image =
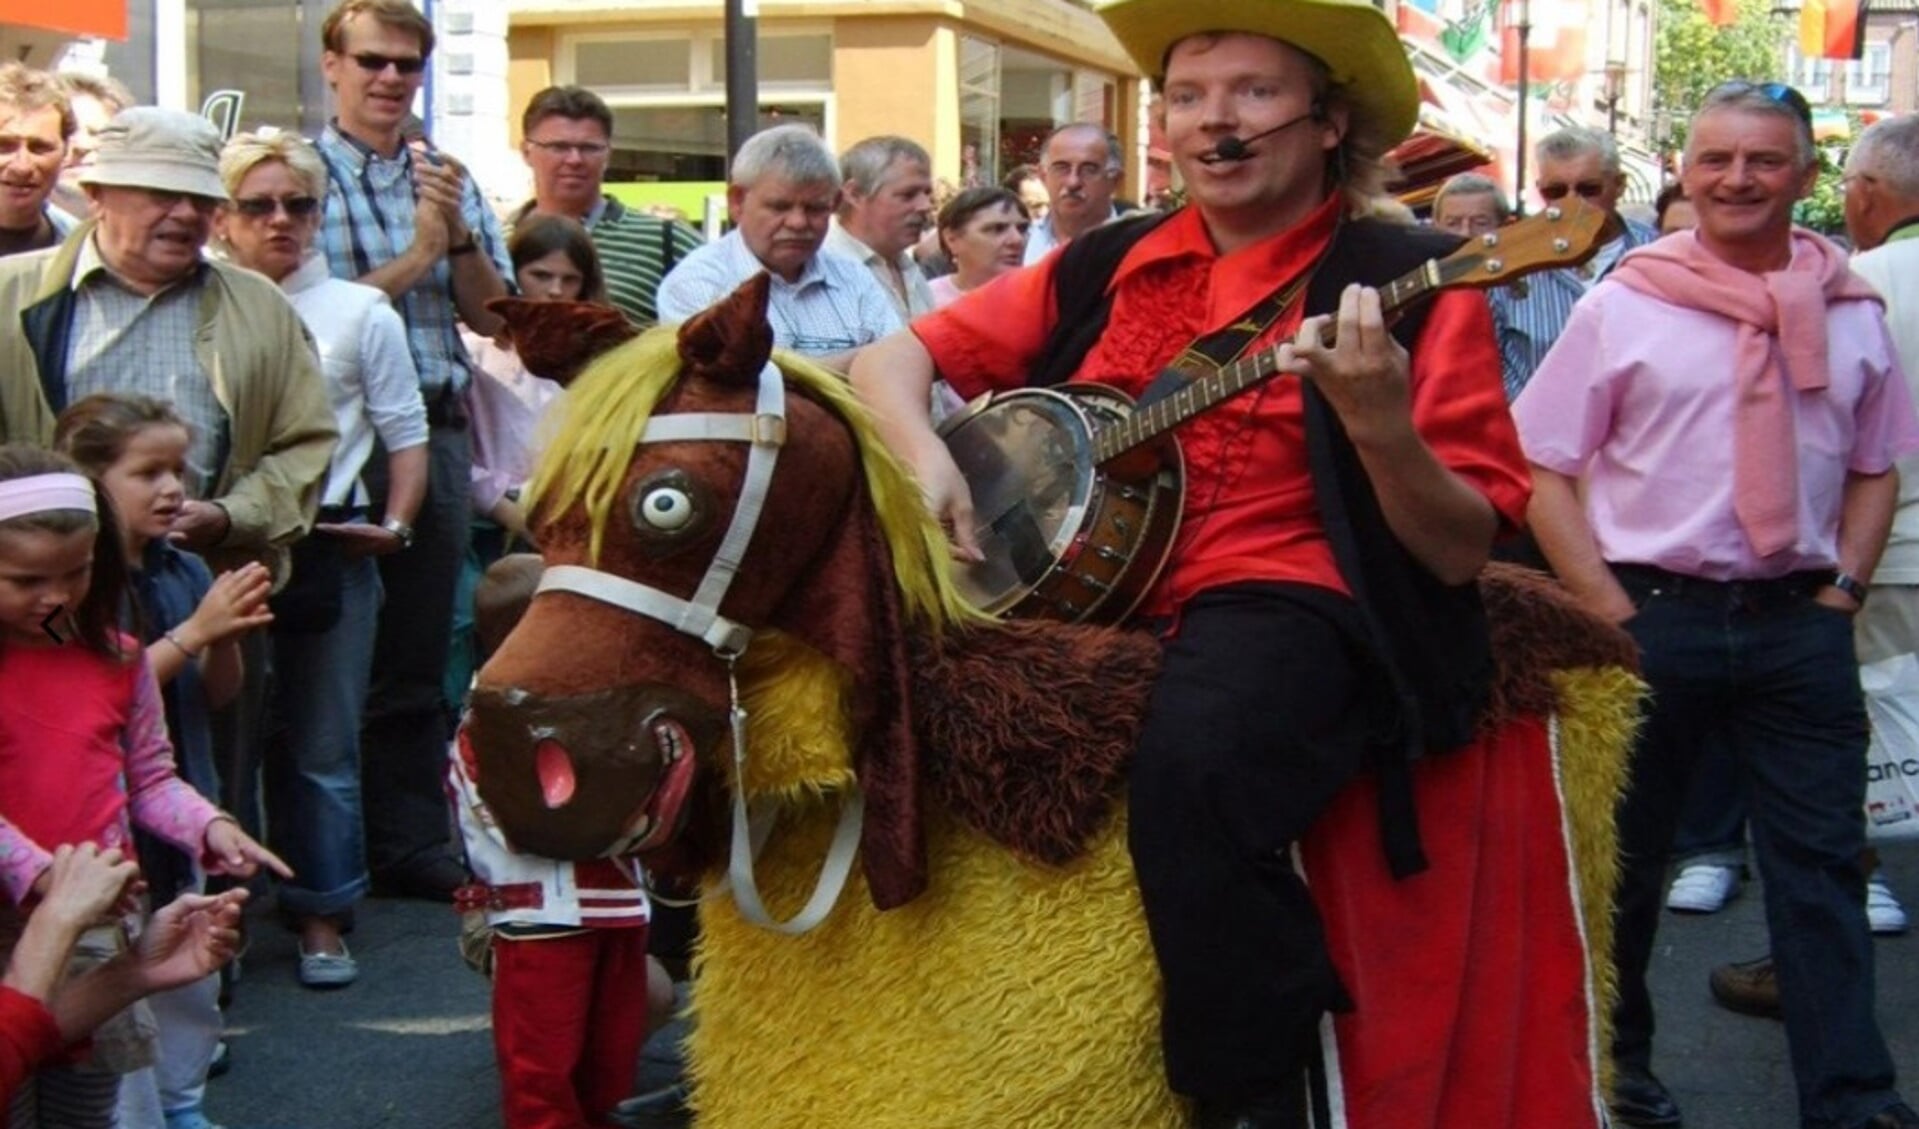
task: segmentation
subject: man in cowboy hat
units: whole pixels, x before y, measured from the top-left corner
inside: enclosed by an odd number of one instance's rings
[[[1048,259],[917,322],[859,356],[851,382],[879,413],[889,444],[912,465],[963,561],[981,555],[967,486],[927,420],[928,388],[937,373],[965,395],[1087,376],[1140,396],[1189,345],[1216,363],[1243,349],[1273,348],[1284,377],[1228,400],[1178,429],[1186,460],[1185,525],[1141,612],[1165,637],[1165,657],[1130,774],[1130,846],[1164,986],[1162,1036],[1171,1088],[1196,1100],[1202,1126],[1303,1127],[1309,1066],[1318,1058],[1321,1019],[1349,1004],[1292,849],[1362,767],[1379,767],[1381,826],[1394,875],[1422,868],[1405,759],[1419,749],[1463,746],[1488,665],[1483,616],[1472,583],[1499,532],[1517,525],[1529,495],[1525,467],[1505,408],[1489,314],[1478,295],[1448,293],[1387,332],[1376,285],[1454,245],[1450,238],[1359,219],[1381,185],[1381,155],[1412,128],[1418,103],[1414,77],[1389,22],[1362,0],[1118,0],[1100,13],[1163,95],[1166,138],[1193,207],[1094,228]]]
[[[172,523],[175,541],[198,552],[260,557],[306,534],[337,435],[316,356],[298,317],[277,288],[253,273],[202,258],[213,212],[227,197],[218,172],[220,133],[199,115],[150,107],[124,109],[100,134],[98,150],[82,181],[96,216],[52,249],[0,260],[0,302],[18,315],[0,322],[0,440],[51,444],[56,415],[70,403],[96,391],[138,394],[169,402],[192,427],[190,497]]]

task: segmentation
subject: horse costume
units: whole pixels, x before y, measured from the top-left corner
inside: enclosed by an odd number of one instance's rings
[[[1113,629],[984,621],[953,594],[941,532],[841,381],[792,355],[770,356],[764,276],[678,331],[656,330],[599,358],[570,390],[567,417],[530,489],[544,569],[523,615],[478,677],[461,752],[510,838],[539,853],[579,857],[639,850],[651,869],[706,875],[689,1066],[702,1129],[808,1126],[1180,1127],[1190,1112],[1166,1087],[1157,1043],[1158,982],[1125,844],[1124,770],[1159,654],[1151,637]],[[1297,851],[1354,1008],[1323,1023],[1331,1100],[1319,1123],[1364,1129],[1532,1129],[1603,1125],[1604,976],[1615,865],[1611,814],[1640,697],[1629,640],[1579,612],[1542,577],[1493,568],[1483,582],[1501,668],[1477,743],[1413,767],[1429,871],[1399,882],[1388,876],[1370,780],[1350,786]],[[764,928],[765,919],[798,911],[818,925],[802,933]],[[717,873],[727,838],[734,842],[731,891]],[[833,869],[857,858],[835,899]]]

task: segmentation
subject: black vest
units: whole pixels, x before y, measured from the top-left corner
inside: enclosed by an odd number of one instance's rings
[[[1303,387],[1305,432],[1317,506],[1341,575],[1361,610],[1373,652],[1391,686],[1398,711],[1376,761],[1380,773],[1382,832],[1392,873],[1402,877],[1423,869],[1408,763],[1423,753],[1455,750],[1472,740],[1494,676],[1488,628],[1476,583],[1446,586],[1418,563],[1391,532],[1357,454],[1335,412],[1309,380]],[[1035,369],[1034,385],[1059,384],[1072,376],[1103,332],[1112,308],[1106,287],[1128,250],[1167,217],[1155,215],[1103,225],[1069,242],[1057,265],[1054,290],[1060,317]],[[1459,247],[1457,237],[1368,220],[1342,221],[1305,292],[1306,314],[1334,313],[1345,286],[1354,282],[1379,286]],[[1402,316],[1391,332],[1411,352],[1426,322],[1422,307]]]

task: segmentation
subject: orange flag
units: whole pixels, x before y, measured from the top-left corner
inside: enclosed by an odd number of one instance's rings
[[[1702,0],[1703,13],[1713,26],[1731,26],[1737,22],[1738,16],[1736,0]]]
[[[1803,0],[1799,18],[1798,45],[1803,57],[1855,60],[1862,58],[1867,0]]]

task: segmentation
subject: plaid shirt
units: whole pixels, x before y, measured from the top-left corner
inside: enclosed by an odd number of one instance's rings
[[[412,176],[412,151],[406,145],[390,160],[329,124],[315,144],[330,173],[326,209],[318,240],[333,275],[353,282],[398,257],[413,241],[416,200]],[[430,403],[446,392],[461,393],[472,373],[458,330],[449,262],[443,258],[395,303],[404,322],[424,398]],[[505,281],[514,278],[499,226],[471,177],[465,178],[462,206],[464,221]]]
[[[190,428],[188,493],[198,499],[218,480],[228,452],[230,420],[194,350],[206,266],[197,266],[191,275],[148,297],[127,288],[106,265],[91,238],[79,251],[73,282],[76,304],[68,350],[66,379],[69,403],[95,393],[145,396],[170,404]]]

